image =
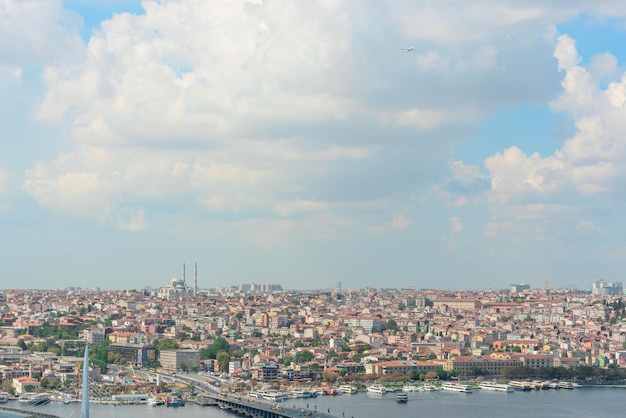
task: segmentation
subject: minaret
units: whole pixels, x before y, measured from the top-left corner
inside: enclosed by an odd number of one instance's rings
[[[185,272],[185,263],[183,263],[182,272],[182,280],[184,288],[186,289]]]
[[[194,298],[198,297],[197,296],[197,261],[194,266]]]

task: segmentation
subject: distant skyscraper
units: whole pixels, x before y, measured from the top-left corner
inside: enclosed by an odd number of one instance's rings
[[[520,293],[526,290],[530,290],[530,285],[526,284],[511,284],[510,287],[510,293]]]
[[[601,279],[596,281],[592,285],[592,294],[613,295],[624,295],[623,289],[622,282],[605,282]]]

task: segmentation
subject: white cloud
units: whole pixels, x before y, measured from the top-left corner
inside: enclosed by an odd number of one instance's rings
[[[490,112],[496,104],[548,100],[557,73],[551,48],[543,35],[554,22],[579,12],[574,8],[547,7],[541,3],[525,5],[455,2],[434,6],[398,1],[384,10],[355,1],[308,3],[187,0],[181,1],[143,2],[144,15],[119,14],[101,24],[83,48],[71,28],[57,37],[70,53],[58,62],[44,54],[34,61],[47,64],[43,76],[47,89],[37,111],[39,120],[57,124],[70,135],[57,159],[42,160],[26,172],[24,189],[42,206],[114,224],[139,206],[154,215],[154,204],[233,213],[262,223],[261,213],[279,217],[314,215],[340,219],[346,209],[377,212],[376,223],[389,229],[389,214],[402,212],[408,198],[391,199],[434,179],[470,126]],[[457,161],[450,163],[455,178],[442,188],[455,206],[462,206],[491,189],[492,202],[509,203],[538,193],[546,195],[575,182],[585,194],[607,190],[606,179],[620,175],[618,165],[585,165],[571,157],[581,152],[573,142],[548,159],[513,147],[488,159],[484,169]],[[592,76],[577,65],[575,47],[562,37],[555,54],[566,73],[565,91],[553,108],[567,111],[574,97],[580,104],[575,115],[588,113],[600,95],[581,93],[581,87],[615,72],[610,55],[596,58]],[[397,28],[398,20],[408,40],[427,39],[410,55],[381,44],[372,45],[362,30]],[[616,112],[624,102],[623,82],[608,87],[605,100]],[[57,2],[45,28],[55,28],[67,18]],[[579,132],[595,131],[594,118],[576,117]],[[598,148],[597,156],[616,152],[615,145]],[[405,225],[407,218],[393,218],[390,228]],[[5,64],[13,72],[25,59]],[[43,45],[46,32],[35,35]],[[55,58],[61,50],[51,45]],[[492,84],[501,87],[486,92]],[[611,129],[604,119],[602,129]]]
[[[118,214],[118,228],[122,230],[133,232],[141,231],[147,229],[149,225],[145,217],[145,208],[138,208],[134,209],[128,208],[123,208]]]
[[[0,194],[4,193],[5,192],[8,185],[9,177],[8,172],[0,168]]]
[[[411,225],[411,221],[403,216],[403,215],[398,214],[393,216],[393,218],[391,222],[391,227],[394,229],[406,229]]]
[[[21,1],[1,0],[0,5],[0,67],[5,66],[12,69],[11,74],[20,75],[22,67],[40,65],[73,58],[82,50],[82,42],[76,30],[82,25],[80,17],[63,9],[61,0],[29,0]]]
[[[453,202],[452,206],[459,207],[467,206],[469,203],[468,199],[462,196],[458,198]]]
[[[484,160],[491,181],[490,200],[495,203],[516,203],[540,200],[547,203],[564,198],[564,194],[572,195],[572,190],[577,190],[579,199],[601,194],[617,192],[621,187],[626,165],[626,126],[623,122],[626,118],[626,74],[603,89],[601,78],[612,71],[600,71],[600,77],[593,76],[586,68],[579,65],[580,60],[573,39],[563,35],[558,38],[555,55],[559,61],[559,68],[565,71],[562,94],[552,104],[554,110],[564,112],[573,118],[577,132],[563,144],[562,148],[550,156],[543,157],[537,153],[527,155],[515,146]],[[606,67],[615,68],[614,59],[602,54],[601,61],[610,62]]]
[[[459,233],[463,231],[464,229],[462,222],[460,218],[456,216],[450,218],[451,230],[452,233]]]
[[[558,39],[554,55],[558,62],[558,67],[559,71],[566,70],[570,70],[574,68],[578,65],[581,60],[577,53],[575,41],[570,37],[566,35],[561,35]]]

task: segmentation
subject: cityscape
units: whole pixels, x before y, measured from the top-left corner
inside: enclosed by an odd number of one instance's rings
[[[444,0],[383,2],[308,0],[0,0],[0,266],[0,417],[89,418],[90,402],[106,410],[92,417],[135,417],[142,408],[156,418],[182,405],[188,418],[237,414],[253,418],[345,418],[414,417],[418,398],[421,415],[506,417],[618,416],[626,383],[626,297],[623,284],[626,261],[626,4],[623,0],[571,1]],[[530,403],[527,395],[499,396],[513,391],[540,394]]]
[[[0,295],[0,375],[6,396],[17,398],[39,392],[63,391],[67,396],[78,396],[81,358],[86,344],[90,344],[90,377],[114,399],[146,401],[149,396],[162,396],[175,390],[184,400],[199,395],[171,377],[179,375],[194,375],[220,386],[217,391],[247,393],[261,387],[289,392],[303,389],[331,394],[348,386],[354,391],[376,385],[391,389],[393,385],[412,384],[416,388],[447,381],[478,381],[483,379],[515,382],[519,380],[567,381],[582,385],[622,385],[626,378],[626,306],[621,282],[593,281],[592,290],[535,288],[525,284],[511,284],[507,290],[461,291],[372,288],[317,290],[285,290],[277,284],[243,284],[227,288],[203,289],[187,285],[184,266],[182,275],[157,288],[110,291],[75,288],[51,290],[4,289]]]

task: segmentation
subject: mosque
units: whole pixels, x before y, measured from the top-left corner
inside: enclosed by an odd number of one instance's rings
[[[167,285],[159,289],[157,293],[157,297],[161,299],[170,299],[182,297],[187,296],[197,296],[197,262],[194,267],[194,281],[193,290],[187,287],[185,279],[185,264],[183,264],[182,273],[182,278],[172,278],[167,284]]]

